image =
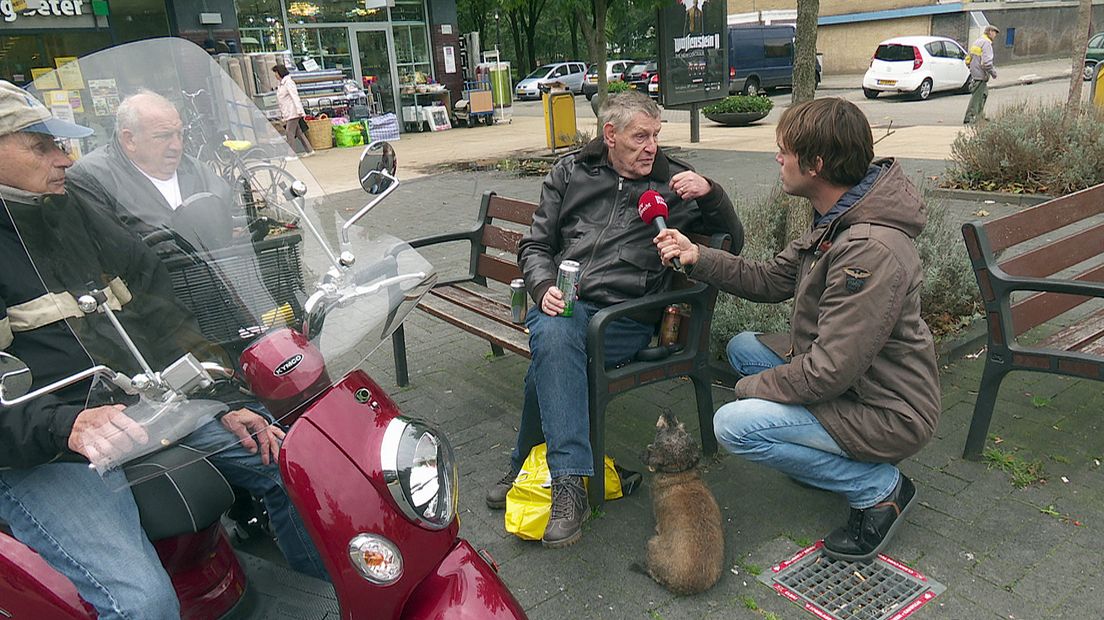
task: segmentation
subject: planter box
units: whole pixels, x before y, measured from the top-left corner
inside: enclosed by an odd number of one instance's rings
[[[702,113],[711,121],[728,126],[740,126],[747,125],[762,119],[768,115],[769,111],[764,112],[742,112],[720,113]]]

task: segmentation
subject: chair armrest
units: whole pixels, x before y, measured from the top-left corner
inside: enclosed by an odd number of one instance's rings
[[[468,231],[461,231],[437,234],[418,238],[406,242],[413,248],[421,248],[444,243],[460,241],[468,241],[472,243],[477,241],[482,231],[482,225],[479,225]]]
[[[1104,297],[1104,283],[1098,282],[1048,278],[1025,278],[1004,275],[998,280],[1000,291],[1005,294],[1015,291],[1031,291],[1057,293],[1098,297]]]
[[[691,305],[690,328],[687,339],[687,346],[679,353],[654,363],[665,365],[676,359],[692,359],[696,354],[702,324],[706,319],[708,285],[700,284],[689,288],[667,291],[620,303],[602,309],[593,316],[588,326],[587,337],[588,359],[592,361],[598,369],[605,369],[604,334],[611,323],[630,314],[653,309],[661,309],[673,304],[687,303]]]

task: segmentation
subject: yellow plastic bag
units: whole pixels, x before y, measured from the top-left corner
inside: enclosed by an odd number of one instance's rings
[[[547,460],[545,443],[534,447],[524,462],[520,472],[506,497],[505,530],[525,540],[541,540],[550,516],[551,494],[551,478]],[[621,480],[611,457],[606,456],[604,460],[605,496],[606,501],[623,497]]]

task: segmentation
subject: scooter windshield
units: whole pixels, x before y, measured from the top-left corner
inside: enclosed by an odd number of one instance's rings
[[[310,401],[360,365],[394,331],[436,279],[432,266],[402,240],[369,234],[327,203],[325,194],[284,137],[282,119],[289,114],[275,66],[292,61],[277,55],[211,56],[185,39],[165,38],[135,42],[83,57],[35,80],[26,90],[57,118],[95,129],[91,137],[57,140],[77,162],[66,171],[65,191],[0,187],[0,234],[0,244],[14,245],[5,255],[26,255],[13,266],[25,288],[20,299],[3,299],[14,336],[4,348],[27,365],[33,380],[23,400],[0,409],[51,405],[79,413],[65,458],[86,458],[100,472],[124,469],[131,485],[158,474],[131,465],[153,453],[184,447],[172,458],[159,461],[159,474],[271,432],[268,425],[290,422]]]

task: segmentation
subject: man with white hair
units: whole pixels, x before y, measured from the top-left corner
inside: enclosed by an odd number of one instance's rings
[[[142,238],[160,229],[171,228],[179,232],[197,228],[195,237],[209,242],[215,239],[223,248],[231,243],[235,214],[230,186],[210,168],[184,152],[182,122],[176,107],[166,98],[152,91],[142,90],[125,98],[117,108],[114,139],[80,159],[67,174],[67,190],[84,204],[112,214]],[[189,198],[208,195],[209,200],[190,203]]]

